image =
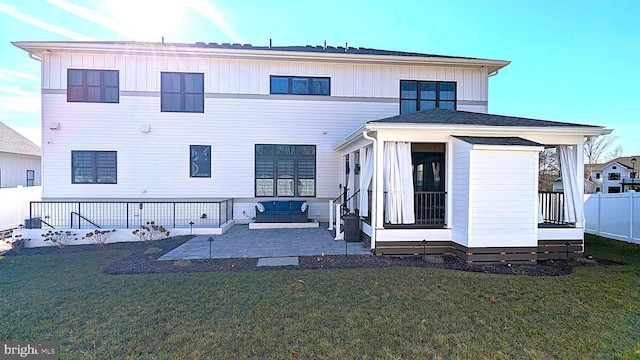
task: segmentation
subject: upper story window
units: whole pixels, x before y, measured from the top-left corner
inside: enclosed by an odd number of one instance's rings
[[[86,102],[109,103],[119,103],[119,70],[100,70],[78,69],[67,69],[67,102]]]
[[[117,151],[72,151],[72,184],[117,184]]]
[[[439,108],[456,110],[456,82],[422,81],[400,80],[400,114],[403,114],[435,108]]]
[[[622,174],[618,173],[609,173],[608,176],[608,180],[620,180],[620,175]]]
[[[601,177],[601,173],[597,172],[599,173],[595,173],[595,177],[596,179],[600,179]]]
[[[204,74],[200,73],[183,73],[161,72],[161,112],[181,112],[204,113]]]
[[[270,93],[275,94],[311,95],[321,95],[330,96],[330,78],[326,77],[309,77],[287,76],[271,76],[270,81]]]

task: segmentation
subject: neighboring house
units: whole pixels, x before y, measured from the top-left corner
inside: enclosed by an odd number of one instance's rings
[[[347,208],[360,214],[362,231],[377,254],[416,254],[427,250],[434,253],[452,253],[470,261],[528,261],[555,256],[547,253],[571,241],[573,250],[583,250],[582,198],[583,148],[584,137],[611,133],[602,127],[487,114],[489,78],[508,65],[508,61],[434,55],[372,49],[312,46],[266,47],[209,43],[183,44],[123,42],[15,42],[16,46],[42,62],[42,118],[45,174],[43,201],[120,201],[127,204],[127,224],[132,213],[130,203],[157,201],[231,199],[232,218],[239,223],[255,216],[255,203],[270,199],[305,199],[312,219],[327,222],[331,213],[330,203],[346,189]],[[547,145],[559,145],[564,170],[566,214],[554,216],[538,195],[538,153]],[[558,227],[541,226],[540,211]],[[103,219],[97,211],[84,217],[98,224]],[[204,213],[190,224],[212,217]]]
[[[5,188],[21,186],[37,186],[41,185],[41,148],[5,124],[0,121],[0,188]]]
[[[588,164],[584,166],[591,172],[591,180],[597,184],[598,192],[607,193],[615,193],[626,192],[630,190],[640,191],[640,177],[637,176],[640,169],[640,164],[636,163],[636,159],[640,158],[640,155],[633,155],[635,156],[619,157],[602,164]]]

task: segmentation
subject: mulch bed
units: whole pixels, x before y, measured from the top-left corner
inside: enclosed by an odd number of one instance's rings
[[[536,264],[469,264],[454,256],[429,257],[415,256],[396,257],[392,256],[358,255],[300,256],[298,266],[262,267],[257,266],[258,259],[251,258],[156,261],[159,257],[189,240],[193,236],[178,236],[150,242],[113,243],[101,246],[97,245],[75,245],[62,248],[53,247],[24,248],[7,252],[4,256],[41,255],[59,253],[74,253],[101,250],[123,250],[130,251],[131,255],[106,267],[104,273],[111,274],[182,273],[225,271],[239,272],[285,270],[315,270],[365,268],[409,267],[437,268],[496,274],[538,276],[558,276],[570,274],[575,267],[620,264],[606,260],[577,257],[568,260],[540,261]]]

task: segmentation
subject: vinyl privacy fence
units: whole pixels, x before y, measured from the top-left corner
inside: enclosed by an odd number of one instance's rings
[[[35,186],[33,187],[22,187],[4,188],[0,189],[0,230],[12,229],[17,227],[21,224],[24,224],[24,220],[29,218],[30,204],[31,201],[41,201],[42,186]]]
[[[627,193],[609,194],[589,194],[585,195],[584,211],[586,223],[585,228],[585,232],[609,238],[640,244],[640,193],[636,192],[625,192]]]

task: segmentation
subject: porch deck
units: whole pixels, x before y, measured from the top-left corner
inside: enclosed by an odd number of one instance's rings
[[[196,237],[159,258],[163,260],[209,259],[209,248],[211,244],[211,258],[264,258],[302,256],[339,255],[345,254],[345,246],[348,254],[357,254],[366,255],[371,253],[369,248],[365,247],[359,242],[352,243],[343,241],[335,241],[325,226],[301,229],[249,229],[248,225],[235,225],[223,235],[213,236],[213,241],[210,245],[208,240],[210,236],[204,235]]]

